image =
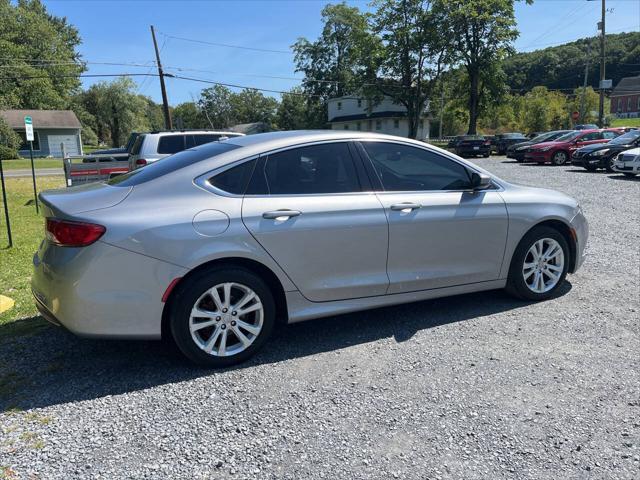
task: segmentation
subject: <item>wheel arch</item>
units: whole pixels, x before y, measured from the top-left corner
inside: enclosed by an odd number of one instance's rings
[[[534,225],[525,232],[521,239],[534,229],[541,226],[546,226],[552,228],[560,233],[566,241],[569,248],[569,265],[568,269],[569,273],[573,273],[575,270],[577,255],[577,249],[575,233],[569,224],[562,220],[554,218],[546,219]]]
[[[161,323],[161,335],[163,339],[170,337],[170,327],[169,323],[172,304],[176,295],[184,281],[199,273],[213,268],[238,267],[246,269],[259,276],[267,283],[273,295],[276,306],[276,321],[280,323],[287,323],[288,319],[288,310],[284,288],[278,276],[267,266],[255,260],[242,257],[228,257],[211,260],[199,265],[191,270],[172,285],[172,288],[163,308]]]

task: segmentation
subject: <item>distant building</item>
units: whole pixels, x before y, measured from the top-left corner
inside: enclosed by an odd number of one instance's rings
[[[43,157],[49,156],[62,157],[62,149],[61,144],[63,144],[67,155],[82,155],[81,124],[73,111],[67,110],[0,110],[0,115],[8,124],[22,139],[22,144],[19,149],[19,155],[24,156],[29,156],[29,146],[26,141],[24,123],[25,116],[31,116],[34,130],[34,137],[33,146],[34,156]]]
[[[394,103],[391,98],[386,97],[378,104],[370,100],[349,96],[330,99],[328,103],[328,121],[333,130],[346,130],[369,131],[405,137],[409,137],[409,127],[406,108],[402,105]],[[429,131],[430,123],[426,107],[418,124],[417,139],[423,140],[429,138]]]
[[[626,77],[620,80],[614,89],[611,95],[611,105],[610,112],[620,118],[635,118],[640,116],[640,75],[633,77]]]

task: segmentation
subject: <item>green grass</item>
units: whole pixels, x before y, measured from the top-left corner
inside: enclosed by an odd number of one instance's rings
[[[611,119],[611,127],[640,127],[640,117],[638,118],[632,118],[626,119],[622,118],[618,119],[618,118]]]
[[[19,158],[21,159],[3,160],[3,170],[26,169],[31,169],[31,164],[30,159]],[[34,165],[36,169],[43,168],[58,168],[62,169],[63,165],[61,159],[55,158],[34,158]]]
[[[32,269],[32,258],[44,235],[44,226],[43,218],[36,214],[34,205],[30,204],[33,199],[31,178],[5,178],[14,247],[6,248],[8,244],[3,206],[0,201],[0,294],[12,298],[16,304],[6,312],[0,314],[0,326],[11,324],[11,330],[20,333],[28,332],[43,324],[41,320],[18,320],[38,315],[30,292],[30,281]],[[62,188],[65,180],[61,177],[43,177],[38,179],[37,187],[39,191],[54,188]]]

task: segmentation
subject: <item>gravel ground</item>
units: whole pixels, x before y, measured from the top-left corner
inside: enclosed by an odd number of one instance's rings
[[[602,173],[591,174],[575,168],[520,165],[497,157],[476,161],[507,180],[559,189],[578,198],[591,225],[590,258],[556,299],[536,305],[514,301],[499,290],[353,314],[282,328],[257,358],[232,370],[208,371],[192,367],[158,343],[81,340],[50,326],[28,336],[0,339],[0,477],[14,478],[403,478],[537,478],[640,478],[640,205],[640,181]]]

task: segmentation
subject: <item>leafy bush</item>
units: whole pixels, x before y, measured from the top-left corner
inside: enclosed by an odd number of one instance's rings
[[[18,158],[18,154],[17,150],[10,147],[4,146],[6,145],[0,145],[0,160],[9,160]]]
[[[21,139],[15,132],[6,122],[3,118],[0,118],[0,145],[3,146],[8,147],[13,150],[17,150],[21,143]]]

